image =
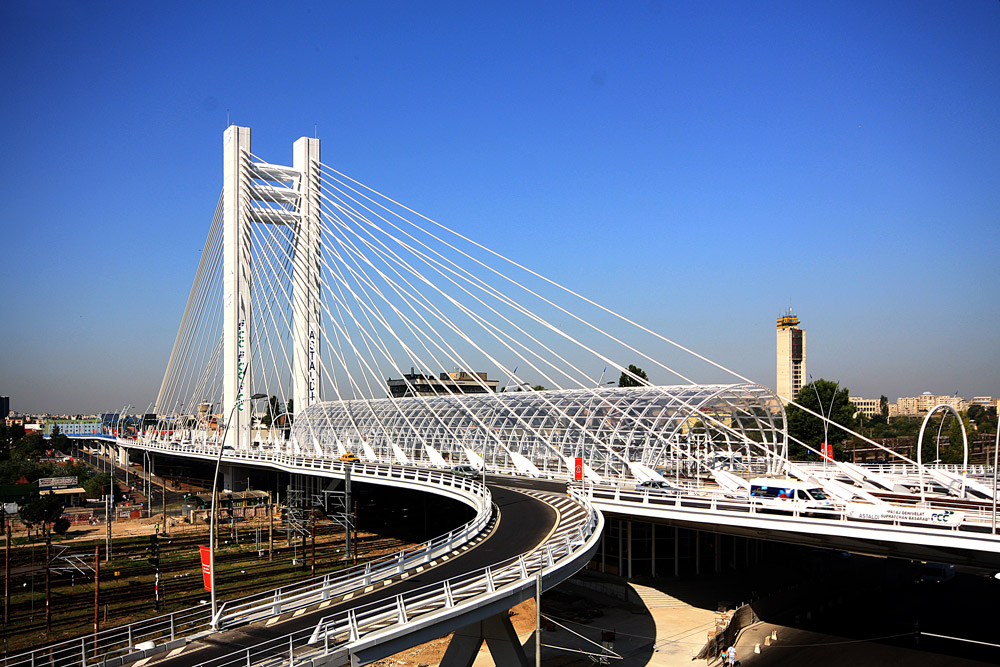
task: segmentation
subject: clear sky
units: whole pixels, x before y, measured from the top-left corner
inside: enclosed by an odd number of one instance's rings
[[[253,128],[255,154],[290,164],[292,141],[315,131],[322,140],[324,162],[770,387],[774,382],[775,318],[791,304],[807,329],[809,373],[839,381],[857,395],[1000,394],[1000,240],[1000,3],[995,0],[865,2],[558,2],[452,3],[64,2],[8,0],[1,4],[3,195],[0,199],[0,389],[15,410],[83,413],[147,403],[155,398],[222,184],[222,135],[228,121]]]

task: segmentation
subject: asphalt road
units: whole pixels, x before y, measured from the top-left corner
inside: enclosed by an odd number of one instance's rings
[[[529,496],[491,483],[490,488],[498,513],[496,522],[489,536],[473,548],[415,576],[411,576],[363,595],[357,595],[346,601],[313,611],[267,626],[257,623],[216,634],[191,644],[182,652],[171,657],[166,653],[155,656],[144,665],[155,664],[159,667],[187,667],[314,626],[320,619],[358,606],[382,600],[446,579],[476,570],[528,551],[541,543],[556,524],[557,514],[549,505]]]

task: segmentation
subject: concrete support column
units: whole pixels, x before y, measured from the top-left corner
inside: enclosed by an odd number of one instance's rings
[[[655,579],[656,575],[656,524],[651,522],[651,577]]]
[[[244,433],[249,422],[247,404],[236,402],[249,397],[247,386],[251,376],[250,367],[251,354],[250,247],[248,214],[249,198],[250,129],[233,125],[226,129],[224,136],[223,232],[223,396],[222,413],[225,419],[232,419],[223,445],[229,444],[238,449],[248,448]]]
[[[632,521],[628,519],[627,524],[627,578],[631,580],[633,578],[632,561],[633,546],[632,543]]]
[[[700,541],[701,531],[694,531],[695,540],[695,574],[700,576]]]
[[[310,405],[320,400],[318,376],[320,309],[320,145],[319,139],[303,137],[295,142],[293,149],[293,169],[299,173],[299,209],[301,220],[294,236],[292,275],[292,318],[294,406],[295,412],[301,412]]]
[[[624,572],[624,566],[623,539],[624,539],[621,520],[617,518],[618,534],[618,550],[617,573],[621,577]]]
[[[495,664],[514,667],[528,667],[529,663],[506,611],[490,617],[480,622],[469,625],[455,632],[440,663],[440,667],[472,667],[482,643],[485,641]]]
[[[680,575],[680,569],[679,565],[680,561],[679,554],[679,528],[675,526],[674,529],[674,576],[677,577]]]

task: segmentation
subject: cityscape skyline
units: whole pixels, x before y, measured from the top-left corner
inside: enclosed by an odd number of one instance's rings
[[[4,110],[4,141],[18,176],[4,186],[1,277],[8,299],[0,327],[0,389],[20,412],[92,413],[155,399],[221,185],[220,138],[228,120],[255,126],[255,154],[285,162],[292,139],[316,133],[324,140],[324,161],[433,218],[768,387],[775,387],[773,316],[791,302],[809,334],[809,371],[867,397],[935,394],[996,395],[998,304],[984,296],[996,282],[1000,136],[1000,68],[991,54],[1000,37],[1000,6],[987,3],[954,7],[852,3],[828,7],[726,5],[728,12],[653,4],[623,8],[534,7],[528,4],[455,13],[396,6],[388,20],[348,7],[298,9],[276,16],[251,2],[245,15],[184,3],[170,12],[121,4],[48,8],[10,3],[0,8],[10,103]],[[240,45],[266,23],[268,34],[284,46],[265,62],[243,63]]]

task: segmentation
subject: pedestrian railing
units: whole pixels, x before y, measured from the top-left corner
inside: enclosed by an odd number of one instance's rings
[[[837,504],[829,509],[782,507],[754,502],[750,498],[720,491],[711,493],[697,491],[676,493],[670,491],[614,485],[585,484],[571,484],[568,490],[570,496],[579,500],[589,500],[603,510],[645,516],[673,514],[674,518],[710,514],[715,522],[738,524],[746,518],[764,520],[776,530],[808,532],[818,530],[839,534],[848,529],[855,532],[855,536],[875,540],[889,540],[920,543],[929,539],[940,545],[1000,553],[1000,539],[991,532],[991,514],[989,510],[961,508],[964,518],[960,523],[932,523],[909,520],[886,513],[877,518],[850,515],[843,504]],[[914,509],[914,505],[899,505],[901,509]]]

